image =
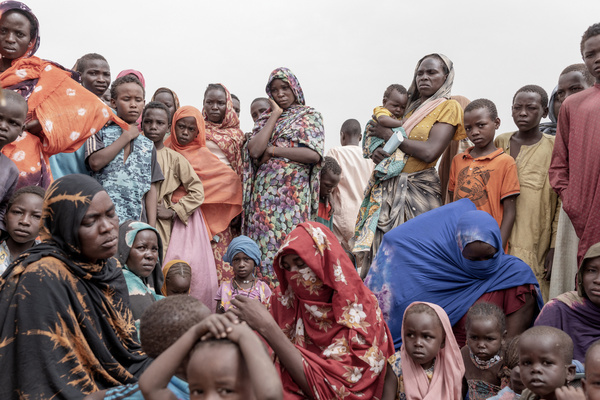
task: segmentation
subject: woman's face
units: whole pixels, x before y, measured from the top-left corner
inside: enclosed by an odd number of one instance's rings
[[[586,261],[583,267],[582,276],[582,285],[585,293],[591,302],[600,307],[600,257],[596,257]]]
[[[181,146],[185,146],[194,141],[197,136],[199,132],[196,121],[194,117],[185,117],[178,120],[175,125],[175,134],[178,142]]]
[[[498,249],[487,243],[480,241],[475,241],[470,243],[465,246],[462,252],[463,257],[469,260],[474,261],[481,261],[488,260],[494,257]]]
[[[147,229],[138,232],[132,245],[129,256],[126,262],[128,269],[139,277],[146,278],[150,275],[156,266],[158,261],[158,254],[159,250],[157,234],[151,230]]]
[[[444,64],[438,57],[428,57],[422,61],[417,70],[416,75],[416,84],[422,99],[426,99],[430,97],[439,90],[446,80],[447,76],[444,70]]]
[[[113,202],[105,191],[100,191],[94,195],[88,209],[81,222],[79,229],[80,252],[90,262],[95,263],[97,260],[110,258],[116,254],[118,245],[118,219]]]
[[[174,98],[171,93],[164,91],[155,95],[154,100],[163,103],[169,110],[171,116],[173,116],[176,110],[175,107],[175,102]]]
[[[203,107],[209,121],[217,124],[222,122],[225,116],[227,104],[227,97],[225,92],[221,90],[215,89],[210,89],[206,94],[204,100]]]
[[[17,59],[25,55],[32,39],[31,36],[31,24],[27,17],[18,12],[10,12],[0,17],[0,53],[3,58],[12,60]]]
[[[296,103],[296,99],[294,94],[289,84],[281,79],[274,79],[270,86],[271,94],[275,102],[284,110],[288,108],[292,105]]]

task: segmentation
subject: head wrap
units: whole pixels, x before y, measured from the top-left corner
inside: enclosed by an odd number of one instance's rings
[[[287,83],[290,87],[293,92],[296,99],[297,103],[301,105],[305,105],[305,100],[304,96],[303,91],[297,78],[290,69],[284,67],[280,67],[271,72],[266,88],[266,92],[270,99],[275,100],[272,95],[270,87],[274,79],[280,79]]]
[[[17,10],[27,14],[31,17],[30,21],[33,20],[34,24],[35,37],[32,37],[27,50],[23,57],[25,58],[30,57],[34,55],[38,49],[40,44],[40,33],[39,22],[37,18],[29,7],[23,3],[16,1],[5,1],[0,4],[0,18],[5,14],[10,11],[15,11]]]
[[[118,74],[116,79],[131,74],[137,77],[141,83],[144,88],[145,88],[145,80],[143,74],[139,71],[132,69],[127,69],[122,71]]]
[[[223,261],[230,263],[235,255],[242,251],[245,254],[249,257],[253,259],[256,267],[259,267],[261,264],[261,252],[257,244],[253,240],[246,236],[242,235],[233,239],[229,245],[226,253],[223,257]]]
[[[587,260],[598,257],[600,257],[600,243],[596,243],[589,248],[586,253],[579,267],[577,274],[577,291],[579,296],[587,298],[586,294],[583,287],[583,275],[584,269],[583,267]]]
[[[449,99],[451,95],[451,91],[455,74],[452,61],[447,57],[444,54],[434,53],[425,56],[421,59],[420,59],[415,68],[413,80],[408,90],[409,96],[409,101],[405,113],[406,116],[411,112],[421,107],[428,102],[442,98]],[[439,89],[431,96],[422,102],[416,81],[417,76],[417,71],[421,63],[426,59],[431,57],[441,59],[449,71],[445,81]]]
[[[376,294],[395,341],[396,348],[400,348],[401,338],[402,316],[407,306],[415,301],[428,301],[442,307],[448,315],[452,325],[459,321],[473,304],[485,293],[530,284],[540,288],[530,267],[518,258],[504,254],[498,223],[488,213],[477,211],[475,205],[468,199],[462,199],[417,216],[395,228],[386,234],[367,277],[364,283]],[[491,259],[482,261],[470,261],[463,257],[461,247],[475,240],[482,240],[499,250]],[[539,309],[544,305],[538,292],[537,300]]]
[[[413,302],[404,311],[403,321],[409,308],[416,304],[424,304],[432,308],[440,319],[445,336],[444,345],[436,356],[433,375],[430,382],[423,368],[412,359],[406,351],[404,343],[401,348],[401,362],[406,398],[408,400],[415,400],[462,399],[462,383],[465,367],[459,346],[454,336],[451,323],[445,311],[436,304],[424,302]],[[403,323],[402,330],[402,339],[405,335]]]
[[[117,258],[123,267],[126,267],[126,263],[137,235],[142,230],[150,230],[156,233],[158,245],[158,259],[157,264],[149,277],[149,285],[157,290],[158,288],[162,287],[163,281],[163,274],[160,266],[162,265],[163,245],[160,235],[155,228],[145,223],[138,221],[129,220],[122,223],[119,228],[119,237]]]
[[[164,279],[163,284],[161,290],[162,295],[167,296],[167,279],[170,269],[176,264],[182,264],[186,266],[189,271],[189,276],[191,277],[192,272],[191,267],[187,262],[182,260],[176,259],[177,260],[172,260],[166,264],[165,265],[162,269],[162,271]]]
[[[174,106],[176,112],[180,107],[180,102],[178,98],[178,97],[174,91],[170,89],[165,87],[161,87],[155,91],[152,97],[151,101],[155,101],[156,96],[160,93],[167,93],[171,94],[174,100]]]

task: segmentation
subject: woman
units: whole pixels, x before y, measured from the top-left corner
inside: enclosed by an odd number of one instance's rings
[[[175,112],[180,108],[180,103],[178,97],[174,91],[170,89],[165,87],[160,87],[162,88],[157,89],[153,95],[151,101],[157,101],[164,104],[169,110],[171,118],[173,117]],[[171,133],[168,131],[167,136]]]
[[[584,362],[587,349],[596,341],[600,339],[600,242],[589,248],[577,273],[577,291],[566,292],[551,300],[545,305],[537,319],[534,325],[545,325],[555,327],[564,331],[570,335],[574,344],[574,359]]]
[[[110,120],[118,124],[121,128],[128,130],[129,126],[112,112],[109,107],[99,101],[97,97],[71,78],[71,72],[54,63],[34,56],[39,46],[39,23],[29,7],[17,1],[0,2],[0,32],[7,32],[11,34],[0,34],[0,84],[3,88],[15,91],[23,96],[28,102],[28,114],[25,131],[18,140],[4,147],[1,151],[14,161],[21,172],[19,178],[18,187],[33,185],[47,187],[52,180],[49,164],[49,156],[63,152],[73,152],[80,148],[89,137],[99,130]],[[18,35],[20,40],[7,39],[12,35]]]
[[[418,215],[442,205],[440,180],[435,168],[438,159],[447,147],[451,140],[460,140],[466,136],[463,125],[463,112],[459,103],[450,97],[454,76],[453,63],[442,54],[431,54],[424,57],[418,62],[409,92],[410,96],[404,118],[403,130],[406,138],[391,156],[384,152],[382,147],[392,134],[392,130],[378,126],[367,135],[363,143],[363,152],[370,157],[377,165],[370,179],[359,213],[359,218],[356,229],[354,250],[361,277],[365,277],[381,243],[384,234],[393,228]]]
[[[192,279],[191,294],[205,303],[212,310],[216,309],[213,298],[218,286],[218,277],[228,273],[230,267],[222,259],[229,243],[222,238],[231,237],[223,232],[230,232],[230,223],[242,211],[242,187],[238,174],[218,160],[206,146],[205,129],[204,120],[199,110],[191,106],[185,106],[178,109],[173,118],[170,137],[166,139],[165,145],[183,155],[190,163],[202,183],[204,191],[204,203],[188,218],[187,225],[176,219],[173,224],[169,247],[167,251],[166,260],[183,259],[189,262],[192,267]],[[200,243],[210,243],[212,259],[216,265],[216,269],[208,259],[198,254],[206,254]],[[186,193],[182,187],[174,192],[171,199],[174,204]]]
[[[117,251],[118,237],[118,221],[112,201],[99,183],[91,177],[73,174],[55,181],[46,192],[40,228],[41,243],[20,256],[0,278],[0,358],[6,369],[0,376],[0,398],[66,398],[80,398],[89,393],[121,384],[134,383],[150,361],[143,353],[137,340],[130,310],[126,283],[121,269],[113,258]]]
[[[491,215],[483,211],[477,211],[475,206],[469,199],[462,199],[423,214],[403,224],[385,235],[380,250],[366,279],[365,283],[377,297],[398,349],[401,344],[402,315],[406,307],[414,301],[427,301],[441,306],[449,316],[458,343],[461,347],[465,344],[464,317],[471,306],[478,301],[491,302],[502,308],[507,316],[508,337],[516,336],[532,325],[535,316],[542,306],[537,280],[528,265],[515,257],[504,254],[499,227]]]
[[[247,145],[247,155],[251,158],[244,163],[244,186],[245,233],[261,247],[263,263],[260,271],[264,277],[270,280],[275,278],[272,265],[273,260],[287,234],[298,224],[317,217],[319,202],[319,172],[324,144],[324,131],[321,114],[314,109],[305,105],[304,94],[296,77],[288,68],[278,68],[272,72],[267,83],[266,92],[270,99],[271,111],[262,114],[257,122]]]
[[[280,283],[272,297],[270,314],[258,301],[239,296],[232,300],[232,312],[261,334],[277,357],[286,399],[307,398],[324,399],[343,398],[348,400],[382,398],[387,367],[386,359],[394,352],[388,331],[374,296],[363,284],[335,236],[324,225],[314,222],[306,222],[301,224],[289,234],[275,258],[273,267]]]

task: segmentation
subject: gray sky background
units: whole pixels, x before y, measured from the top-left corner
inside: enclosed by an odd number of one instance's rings
[[[175,90],[183,105],[202,106],[203,93],[208,83],[222,83],[242,100],[241,126],[245,132],[253,128],[248,108],[253,98],[265,96],[265,85],[270,72],[278,66],[287,66],[298,76],[308,104],[324,114],[327,149],[339,145],[339,128],[347,118],[357,118],[364,127],[376,105],[380,105],[384,89],[391,83],[410,85],[416,62],[424,55],[434,52],[445,53],[454,63],[456,75],[452,92],[473,99],[484,97],[496,102],[502,121],[498,134],[515,129],[510,113],[511,100],[516,90],[527,84],[538,84],[551,93],[563,68],[571,64],[581,62],[579,47],[581,36],[588,26],[600,21],[600,0],[526,0],[482,1],[472,0],[386,1],[323,0],[285,1],[258,0],[200,1],[183,0],[161,1],[104,0],[100,2],[84,0],[26,0],[40,21],[41,45],[37,55],[71,68],[80,55],[96,51],[108,59],[114,79],[119,71],[130,68],[141,70],[147,81],[147,102],[158,87],[165,86]]]

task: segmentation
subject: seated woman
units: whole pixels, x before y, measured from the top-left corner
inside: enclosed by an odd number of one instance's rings
[[[97,181],[85,175],[72,174],[55,181],[46,192],[40,225],[40,236],[43,241],[21,255],[0,278],[0,358],[4,366],[8,366],[0,376],[0,398],[30,398],[35,399],[66,398],[81,398],[86,394],[121,384],[134,383],[150,361],[142,351],[135,333],[124,276],[113,257],[117,253],[118,235],[118,220],[112,200]]]
[[[577,291],[566,292],[551,300],[545,305],[537,319],[534,325],[545,325],[555,327],[564,331],[570,335],[574,344],[574,359],[584,363],[586,352],[591,345],[600,338],[600,242],[588,248],[577,274]]]
[[[349,259],[334,235],[324,225],[314,222],[306,222],[301,224],[289,234],[276,255],[273,267],[280,284],[273,294],[270,313],[258,301],[239,296],[230,302],[235,308],[229,309],[262,335],[277,357],[286,399],[318,398],[323,399],[343,398],[348,400],[382,398],[386,373],[386,359],[394,353],[391,338],[375,297],[363,284]],[[393,399],[396,394],[395,386],[390,392]]]
[[[536,279],[528,265],[517,258],[504,253],[498,224],[489,213],[477,210],[469,199],[463,199],[433,210],[405,222],[384,236],[381,248],[364,283],[376,294],[394,340],[396,349],[400,349],[401,339],[402,316],[407,306],[415,301],[427,301],[441,306],[449,316],[458,343],[461,347],[465,344],[464,317],[471,306],[479,300],[495,304],[502,309],[507,316],[506,322],[507,336],[513,337],[530,327],[536,314],[543,305]]]

